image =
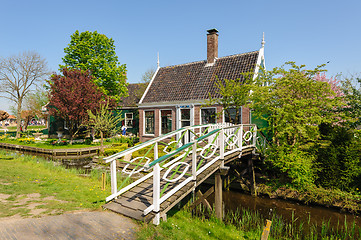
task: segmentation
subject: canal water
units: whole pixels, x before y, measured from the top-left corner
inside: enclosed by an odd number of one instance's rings
[[[230,191],[223,190],[224,213],[228,214],[231,213],[235,213],[241,210],[247,210],[253,212],[258,212],[263,218],[271,220],[273,215],[276,215],[282,218],[285,223],[292,223],[292,220],[296,225],[303,224],[305,233],[309,230],[306,225],[312,226],[316,226],[319,231],[321,230],[322,223],[326,224],[331,228],[335,229],[344,227],[345,220],[347,224],[349,228],[354,224],[359,227],[361,226],[361,216],[356,215],[340,211],[340,210],[318,206],[310,205],[306,205],[293,201],[278,199],[271,199],[265,196],[260,196],[254,197],[248,194],[241,192],[241,190],[228,190]],[[203,193],[209,189],[213,185],[205,184],[201,184],[201,190]],[[207,199],[212,206],[214,203],[214,192]]]
[[[253,211],[257,211],[266,218],[271,218],[272,214],[276,213],[278,215],[283,217],[286,221],[290,222],[292,218],[306,223],[310,220],[310,224],[316,224],[319,226],[324,222],[330,222],[330,226],[337,227],[338,224],[342,226],[346,220],[351,226],[355,222],[357,226],[361,226],[361,217],[353,214],[340,212],[339,210],[316,206],[305,205],[295,202],[278,199],[271,199],[267,197],[256,197],[243,193],[235,191],[223,191],[223,200],[225,204],[225,212],[233,212],[239,209],[245,209]]]

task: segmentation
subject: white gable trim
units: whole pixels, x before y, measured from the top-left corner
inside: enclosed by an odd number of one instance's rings
[[[147,93],[155,78],[160,68],[158,64],[158,66],[157,69],[151,80],[146,89],[140,101],[139,100],[139,104],[143,104],[142,103]]]
[[[255,80],[258,76],[259,70],[262,62],[263,60],[263,65],[262,67],[266,68],[265,62],[264,49],[264,44],[262,44],[262,46],[259,51],[259,55],[258,56],[256,65],[254,73],[253,80]]]

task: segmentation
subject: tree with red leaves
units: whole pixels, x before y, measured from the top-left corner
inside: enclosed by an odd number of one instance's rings
[[[54,74],[49,82],[50,86],[49,104],[50,108],[50,114],[63,118],[68,128],[71,139],[73,139],[82,123],[88,119],[88,110],[95,112],[99,109],[101,102],[105,100],[105,95],[100,91],[94,83],[94,77],[89,72],[75,69],[71,70],[64,68],[62,73],[63,75]]]

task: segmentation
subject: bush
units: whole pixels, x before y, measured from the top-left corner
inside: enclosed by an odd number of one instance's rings
[[[281,181],[287,182],[290,181],[293,186],[303,189],[309,186],[314,184],[315,177],[317,169],[316,169],[314,164],[315,158],[311,155],[294,147],[273,147],[270,152],[266,160],[275,168],[274,170],[278,171],[281,176]]]
[[[107,147],[104,151],[104,155],[106,156],[109,156],[122,151],[126,150],[128,148],[128,144],[126,143],[122,143],[118,144],[113,144],[112,147],[108,148]]]
[[[361,142],[357,132],[340,126],[333,126],[322,124],[320,128],[321,135],[324,140],[324,143],[318,146],[317,153],[317,160],[321,171],[317,180],[316,183],[326,188],[335,188],[348,191],[352,190],[361,189]]]

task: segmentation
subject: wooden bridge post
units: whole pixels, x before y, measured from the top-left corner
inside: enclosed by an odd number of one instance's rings
[[[254,170],[253,161],[254,156],[253,154],[249,157],[248,158],[248,168],[249,168],[248,170],[250,178],[251,188],[251,195],[253,196],[257,196],[256,187],[255,174]]]
[[[221,220],[223,219],[223,210],[222,201],[223,203],[222,194],[222,179],[220,171],[217,171],[215,174],[215,209],[216,217]]]

